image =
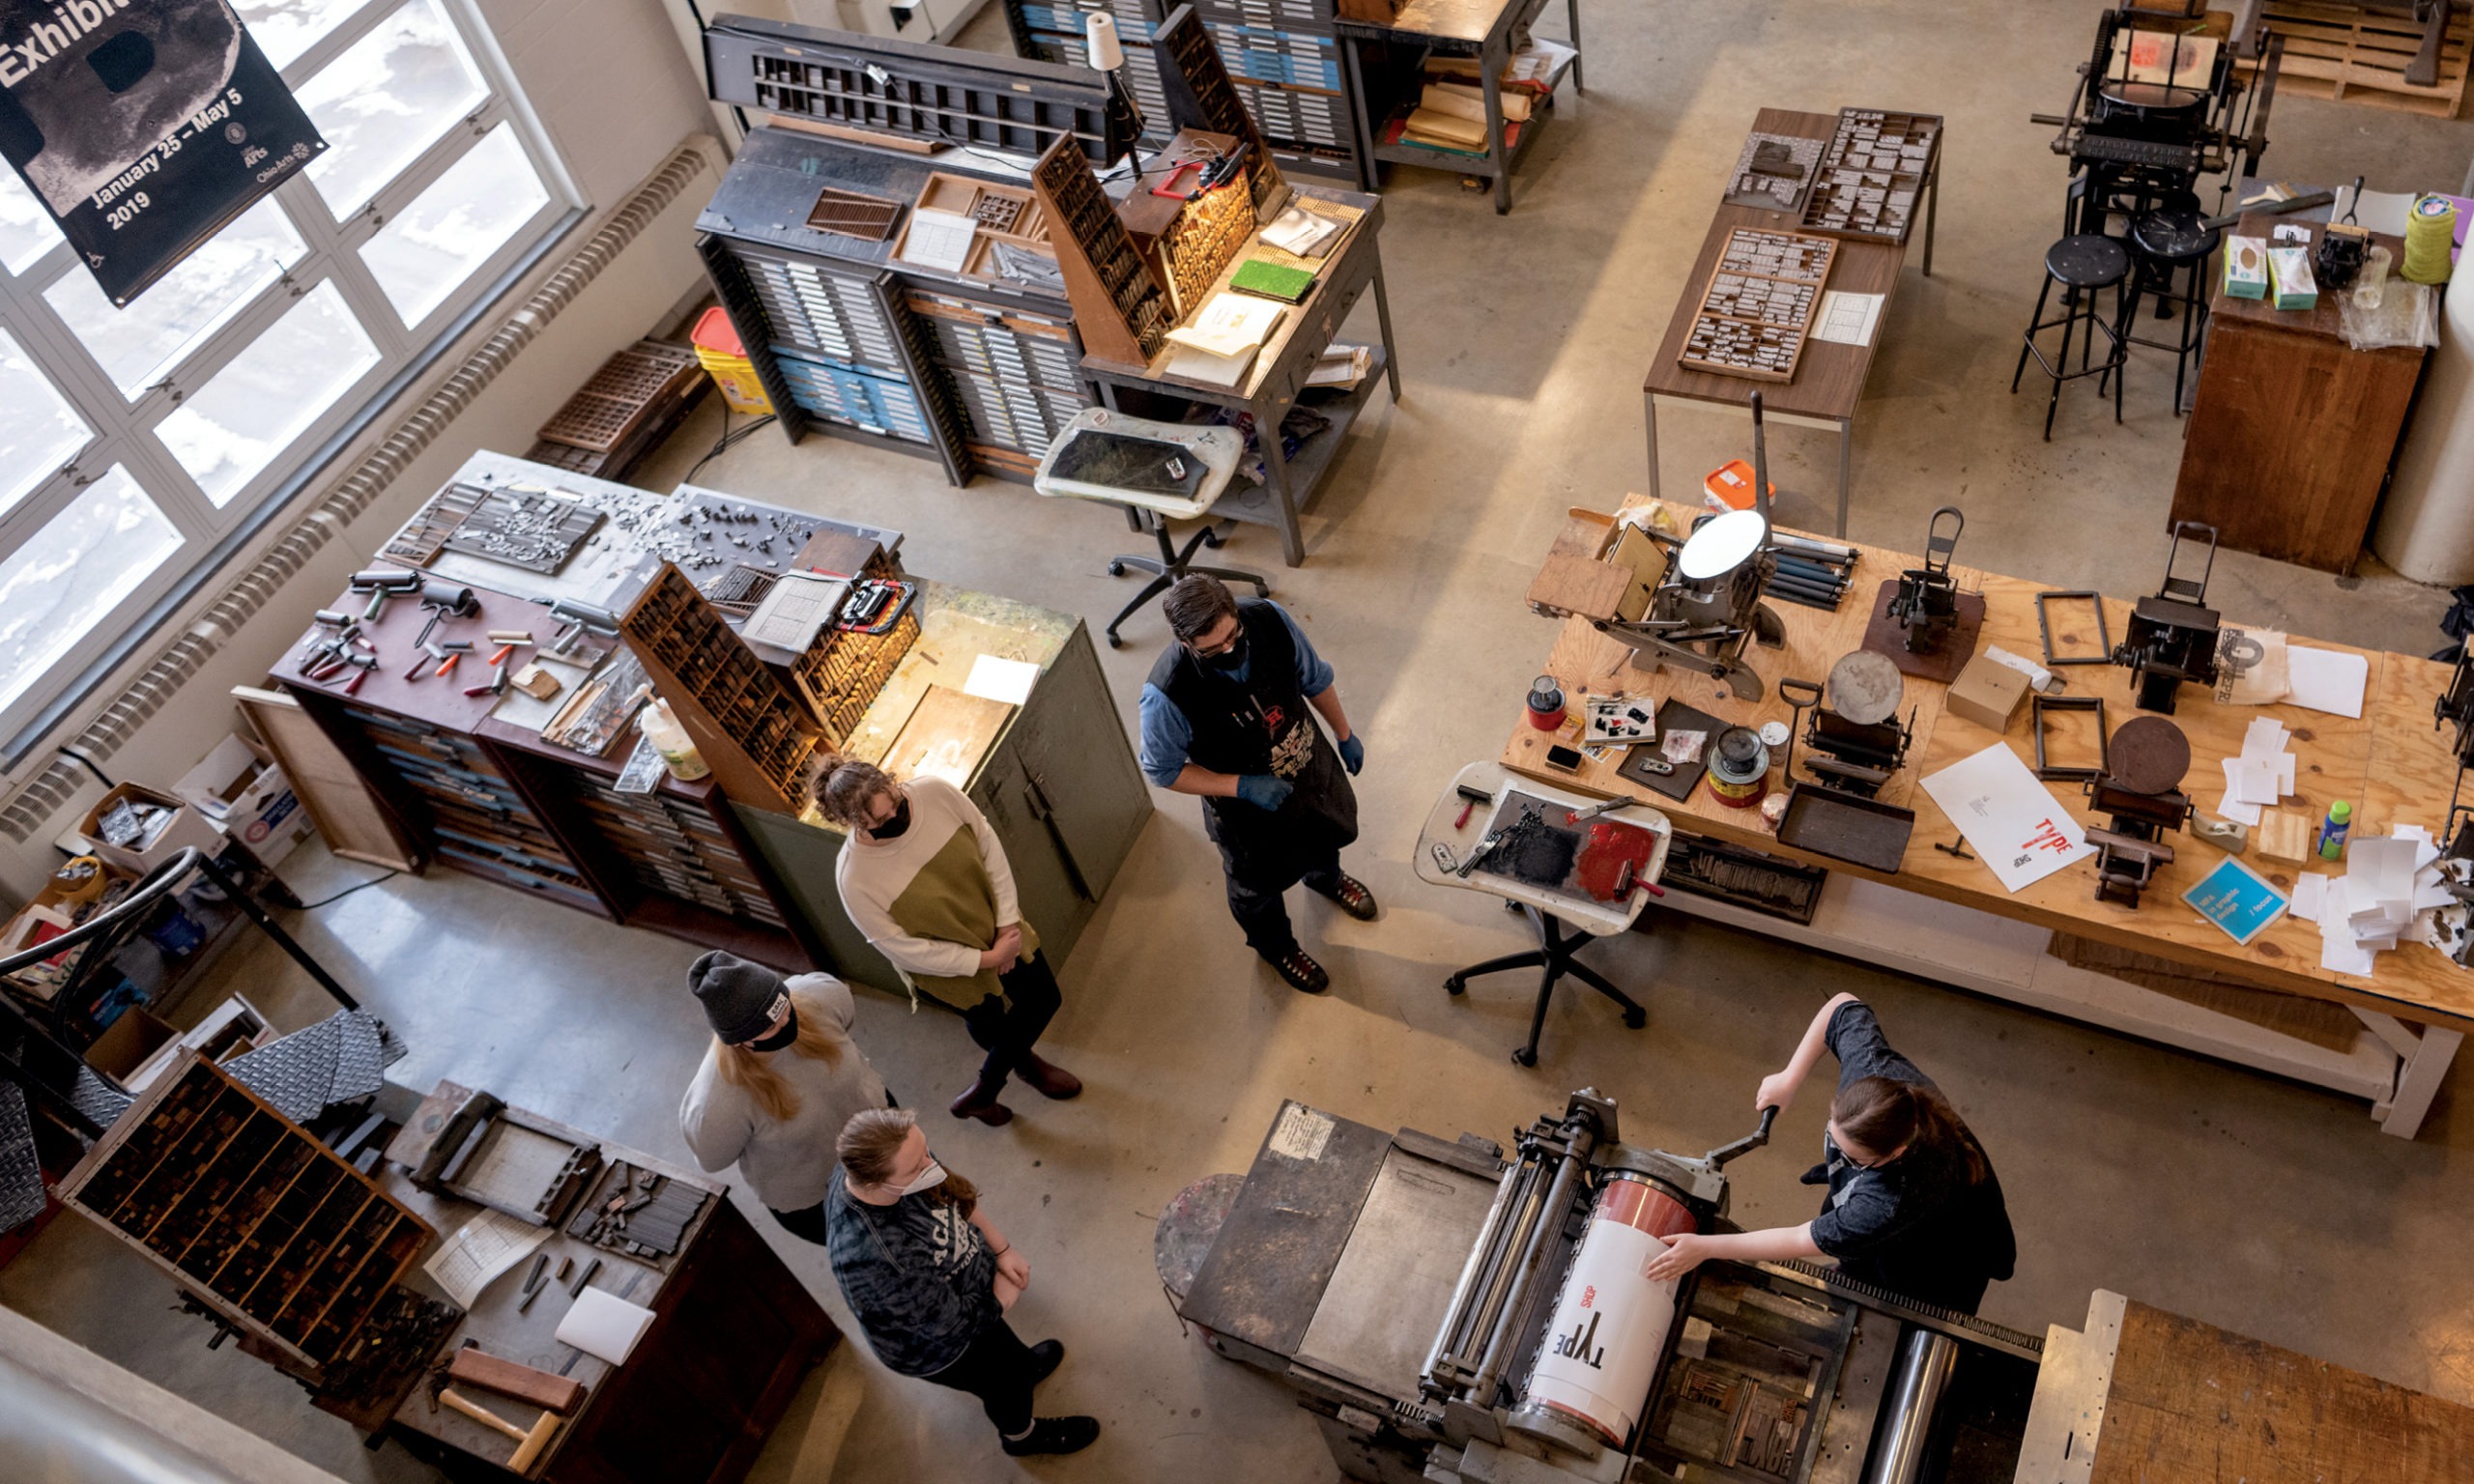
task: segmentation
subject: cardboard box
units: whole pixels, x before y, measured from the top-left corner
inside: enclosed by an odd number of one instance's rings
[[[196,808],[176,797],[126,783],[107,791],[81,820],[77,830],[89,842],[95,855],[116,868],[140,877],[190,845],[210,855],[219,851],[225,840],[221,832]],[[98,822],[115,807],[125,801],[155,805],[173,811],[171,819],[136,848],[107,843]]]
[[[2029,688],[2028,675],[2006,665],[1980,655],[1971,660],[1947,688],[1945,711],[1998,732],[2006,732]]]
[[[132,1006],[113,1020],[84,1052],[87,1064],[118,1080],[127,1078],[162,1048],[175,1042],[178,1035],[171,1026],[144,1009]]]
[[[265,865],[278,865],[311,832],[312,824],[279,766],[260,756],[244,736],[230,735],[176,784],[173,791],[244,844]]]
[[[2281,310],[2316,308],[2317,291],[2310,263],[2311,251],[2308,247],[2286,246],[2271,248],[2267,254],[2274,307]]]
[[[2265,299],[2268,291],[2267,239],[2235,235],[2225,238],[2224,290],[2229,297],[2253,300]]]

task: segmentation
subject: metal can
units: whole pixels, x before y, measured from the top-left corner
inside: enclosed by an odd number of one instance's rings
[[[1748,808],[1758,805],[1767,791],[1770,754],[1755,730],[1740,727],[1731,727],[1719,734],[1712,748],[1708,768],[1708,785],[1718,804],[1734,808]]]

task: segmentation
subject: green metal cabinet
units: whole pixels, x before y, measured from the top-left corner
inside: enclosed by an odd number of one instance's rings
[[[1079,621],[981,764],[965,792],[989,818],[1007,853],[1022,913],[1039,934],[1051,965],[1063,965],[1153,813],[1151,799],[1085,624]],[[735,811],[811,937],[830,959],[818,965],[849,981],[901,994],[902,979],[849,920],[834,885],[835,865],[846,838],[839,829],[810,825],[784,814],[739,805]]]

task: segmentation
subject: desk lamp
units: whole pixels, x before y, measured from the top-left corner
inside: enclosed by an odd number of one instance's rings
[[[1140,177],[1139,141],[1146,120],[1125,74],[1125,56],[1113,17],[1106,13],[1091,13],[1085,19],[1086,49],[1089,65],[1107,73],[1109,81],[1108,116],[1111,124],[1123,124],[1136,177]]]

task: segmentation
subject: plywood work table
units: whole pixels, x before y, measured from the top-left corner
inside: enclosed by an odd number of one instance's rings
[[[2149,1480],[2249,1480],[2258,1484],[2372,1479],[2411,1482],[2462,1480],[2474,1452],[2474,1410],[2100,1290],[2092,1295],[2085,1329],[2050,1327],[2015,1477],[2065,1484],[2134,1484]]]
[[[2474,975],[2420,943],[2379,955],[2371,978],[2323,970],[2316,926],[2286,917],[2242,947],[2179,900],[2223,854],[2185,832],[2168,838],[2175,850],[2135,909],[2096,900],[2092,861],[2057,871],[2013,896],[1985,865],[1932,848],[1961,838],[1918,780],[1999,741],[2034,766],[2031,710],[2025,703],[2004,736],[1943,711],[1944,686],[1909,677],[1899,715],[1914,719],[1908,763],[1882,788],[1883,801],[1915,811],[1916,824],[1898,871],[1886,874],[1778,844],[1755,811],[1724,807],[1704,785],[1679,804],[1618,776],[1619,749],[1568,775],[1542,765],[1549,735],[1516,721],[1499,759],[1514,771],[1604,795],[1629,795],[1664,812],[1678,829],[1828,869],[1833,873],[1810,928],[1673,891],[1662,904],[2366,1098],[2387,1131],[2411,1137],[2474,1013]],[[2382,834],[2397,820],[2440,828],[2455,766],[2447,736],[2431,731],[2431,702],[2448,679],[2446,666],[2295,637],[2299,644],[2365,655],[2371,667],[2363,719],[2353,720],[2287,705],[2229,707],[2185,685],[2173,720],[2191,739],[2193,763],[2183,788],[2210,813],[2223,794],[2218,758],[2238,754],[2244,730],[2257,716],[2281,720],[2297,759],[2297,793],[2280,807],[2316,818],[2337,798],[2357,804],[2358,833]],[[1786,647],[1748,650],[1767,691],[1760,703],[1721,699],[1709,678],[1673,668],[1654,675],[1631,667],[1632,650],[1577,616],[1563,620],[1546,663],[1577,711],[1583,693],[1672,697],[1732,724],[1792,719],[1776,691],[1780,677],[1826,680],[1831,664],[1859,645],[1876,588],[1919,557],[1852,542],[1860,553],[1849,598],[1835,614],[1773,602],[1786,629]],[[2040,657],[2034,582],[1954,565],[1961,589],[1984,594],[1987,613],[1978,643]],[[2053,952],[2056,933],[2139,956],[2219,985],[2196,1000],[2066,962]],[[2137,716],[2128,670],[2095,665],[2060,669],[2070,695],[2102,697],[2109,731]],[[2097,821],[2076,783],[2046,785],[2082,824]],[[2057,607],[2056,641],[2063,653],[2093,648],[2093,634],[2077,636]],[[2245,861],[2289,893],[2296,869],[2250,854]],[[2130,604],[2105,599],[2108,639],[2123,638]],[[1681,529],[1698,511],[1670,503]]]
[[[1844,536],[1852,472],[1853,422],[1871,365],[1887,325],[1907,252],[1906,244],[1845,237],[1835,239],[1837,250],[1823,291],[1881,295],[1884,300],[1869,341],[1861,346],[1808,337],[1793,380],[1782,384],[1690,369],[1678,360],[1710,277],[1732,234],[1739,229],[1800,233],[1800,214],[1726,204],[1719,186],[1720,202],[1644,381],[1650,494],[1660,494],[1657,420],[1660,406],[1695,404],[1744,409],[1753,390],[1762,392],[1768,421],[1835,431],[1839,438],[1836,533]],[[1836,130],[1837,115],[1762,108],[1753,121],[1751,132],[1828,141]],[[1941,167],[1941,143],[1938,139],[1917,196],[1924,211],[1922,271],[1930,276]]]

